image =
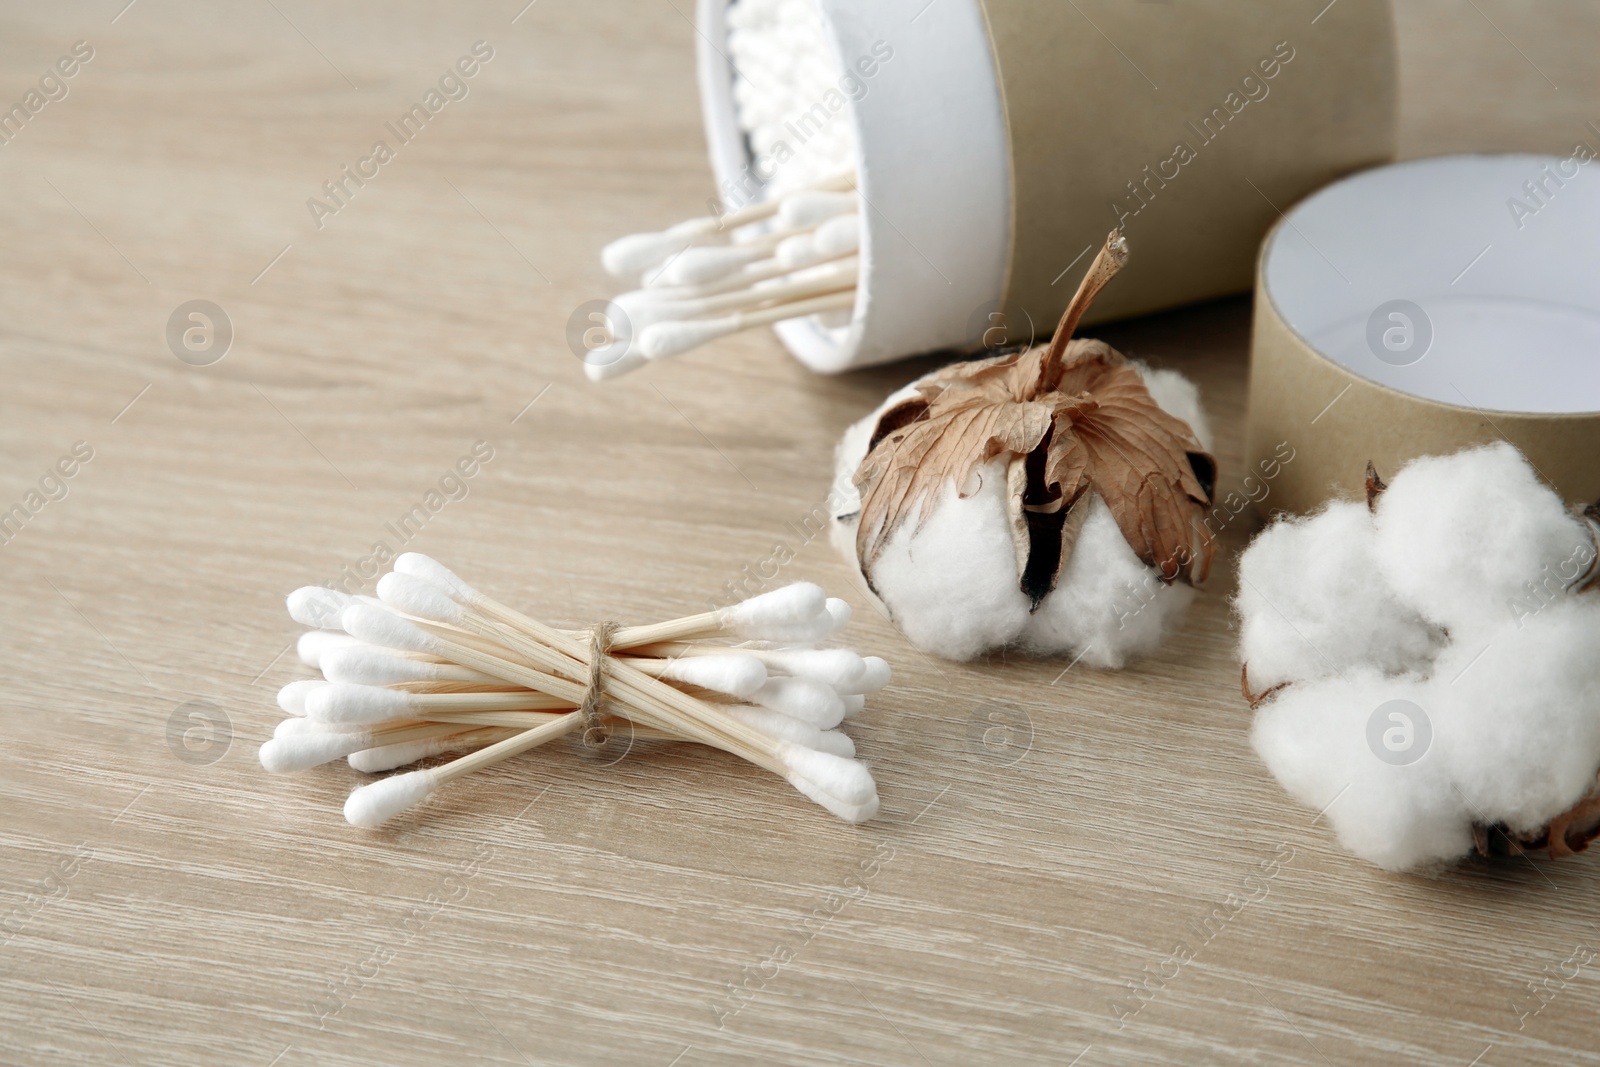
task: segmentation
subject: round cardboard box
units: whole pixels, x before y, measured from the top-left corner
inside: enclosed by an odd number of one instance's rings
[[[1369,460],[1383,477],[1416,456],[1447,453],[1504,438],[1514,444],[1569,503],[1593,503],[1600,495],[1600,165],[1590,144],[1577,144],[1571,156],[1477,155],[1428,159],[1369,170],[1326,187],[1295,206],[1268,234],[1258,259],[1243,494],[1267,511],[1307,512],[1332,496],[1361,494]]]

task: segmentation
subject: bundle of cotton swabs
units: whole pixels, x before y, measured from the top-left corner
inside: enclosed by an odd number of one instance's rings
[[[299,772],[343,758],[363,773],[389,771],[439,754],[471,750],[445,763],[385,778],[352,791],[343,809],[350,823],[371,829],[420,801],[446,782],[578,731],[587,744],[603,744],[607,735],[697,742],[735,754],[784,778],[806,796],[849,823],[866,821],[879,810],[875,783],[839,725],[890,679],[886,662],[845,649],[815,647],[849,621],[849,606],[810,583],[796,583],[715,611],[647,625],[606,627],[601,634],[550,627],[486,597],[428,556],[405,552],[377,585],[378,598],[356,597],[325,587],[302,587],[288,597],[290,615],[313,629],[298,640],[300,659],[321,671],[325,679],[290,682],[279,692],[278,703],[288,715],[260,750],[260,763],[274,774]]]
[[[847,314],[854,307],[859,270],[860,220],[853,172],[846,171],[775,199],[759,202],[723,215],[692,218],[662,231],[624,236],[602,249],[602,265],[616,277],[640,276],[641,288],[615,296],[613,330],[630,338],[625,351],[586,362],[586,374],[596,381],[631,371],[651,360],[670,357],[736,332],[803,316]]]

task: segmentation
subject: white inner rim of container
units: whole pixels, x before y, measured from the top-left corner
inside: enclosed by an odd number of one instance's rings
[[[1524,413],[1583,413],[1600,411],[1600,161],[1527,155],[1449,156],[1374,169],[1325,187],[1293,208],[1267,244],[1263,267],[1264,292],[1289,326],[1315,350],[1357,375],[1404,393],[1458,407]]]
[[[984,18],[977,0],[943,0],[935,17],[915,18],[926,0],[887,0],[864,9],[845,0],[815,0],[838,78],[853,77],[829,123],[849,123],[862,206],[861,281],[849,324],[830,328],[814,317],[780,322],[775,329],[788,348],[815,370],[835,371],[971,343],[982,331],[983,314],[1000,302],[1010,250],[1010,163],[1003,109]],[[751,159],[749,139],[739,123],[727,49],[727,0],[698,0],[699,70],[706,129],[721,195],[766,177],[778,191],[788,188],[768,160]],[[813,74],[797,91],[821,84]],[[758,80],[768,72],[751,70],[746,77]]]

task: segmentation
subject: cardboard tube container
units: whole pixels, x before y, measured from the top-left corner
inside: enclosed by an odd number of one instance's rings
[[[1306,513],[1331,496],[1360,497],[1369,459],[1383,477],[1415,457],[1508,439],[1571,505],[1600,499],[1600,161],[1599,134],[1564,158],[1520,155],[1444,157],[1378,168],[1328,186],[1292,209],[1265,240],[1258,264],[1247,433],[1247,487],[1261,510]]]
[[[855,133],[857,182],[862,201],[862,282],[850,323],[832,328],[813,318],[780,323],[778,334],[796,356],[818,371],[833,372],[932,351],[967,350],[1049,336],[1091,256],[1113,226],[1122,225],[1133,252],[1131,263],[1096,303],[1089,322],[1122,317],[1248,290],[1259,242],[1281,210],[1343,174],[1385,161],[1393,154],[1396,79],[1392,16],[1387,0],[1342,0],[1321,13],[1279,0],[1195,0],[1179,5],[1102,0],[880,0],[817,0],[824,26],[849,89],[815,102],[824,112],[847,111]],[[725,199],[757,195],[773,161],[753,158],[732,104],[733,73],[725,51],[727,0],[698,0],[698,65],[704,116],[716,179]]]

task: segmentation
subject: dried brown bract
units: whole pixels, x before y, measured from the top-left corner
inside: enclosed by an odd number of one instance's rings
[[[1213,548],[1203,522],[1213,495],[1215,464],[1186,423],[1162,411],[1127,358],[1101,341],[1071,338],[1072,331],[1096,294],[1126,261],[1127,245],[1119,231],[1112,231],[1065,313],[1050,345],[949,367],[924,377],[916,395],[881,416],[854,479],[862,500],[855,551],[867,577],[890,537],[906,522],[925,523],[947,481],[960,490],[978,467],[1000,456],[1007,457],[1009,513],[1021,587],[1036,607],[1057,584],[1087,510],[1090,490],[1101,495],[1134,553],[1168,580],[1201,581],[1208,571]]]

